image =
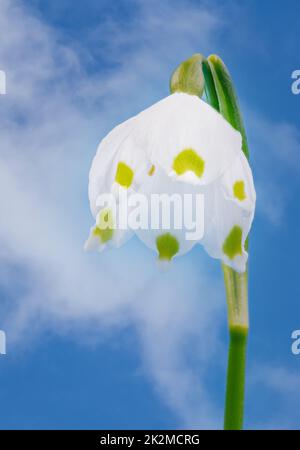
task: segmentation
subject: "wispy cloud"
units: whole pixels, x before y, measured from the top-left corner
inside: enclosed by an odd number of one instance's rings
[[[13,300],[2,302],[2,327],[7,331],[10,343],[28,335],[28,331],[41,333],[50,326],[59,334],[70,327],[84,329],[84,323],[97,326],[103,335],[111,326],[116,330],[129,323],[136,327],[141,337],[141,346],[147,375],[153,380],[163,399],[174,409],[184,426],[217,426],[220,418],[205,389],[204,374],[218,346],[218,322],[223,316],[224,302],[220,300],[220,292],[199,260],[197,268],[187,258],[162,278],[157,272],[151,253],[135,241],[119,251],[97,255],[84,255],[82,245],[91,222],[87,202],[87,173],[97,142],[105,132],[126,116],[143,108],[168,90],[166,75],[182,59],[196,50],[195,39],[200,37],[204,50],[211,40],[218,19],[200,6],[187,8],[183,2],[156,3],[159,8],[150,7],[147,2],[137,2],[137,11],[133,23],[123,29],[112,17],[104,21],[91,37],[106,54],[106,62],[117,64],[117,68],[88,75],[78,53],[72,48],[61,43],[55,31],[30,14],[22,1],[2,0],[0,7],[0,26],[5,39],[0,42],[0,65],[7,73],[7,96],[0,102],[1,131],[0,135],[1,271],[1,286],[4,296]],[[203,343],[208,329],[216,331],[210,333],[212,351],[207,351],[207,340]],[[190,355],[193,364],[185,359],[192,341],[197,352]],[[191,366],[200,367],[197,376],[192,372]],[[165,85],[165,91],[157,85]]]
[[[275,122],[267,119],[257,112],[251,116],[251,125],[253,132],[253,136],[260,140],[261,147],[265,149],[261,154],[256,156],[260,159],[269,157],[294,171],[298,172],[300,165],[300,130],[294,125],[284,121],[279,121]],[[282,166],[273,164],[276,168],[276,166],[280,168]]]
[[[263,363],[260,365],[255,364],[250,374],[249,381],[250,389],[256,392],[256,396],[260,397],[262,404],[272,395],[272,402],[278,406],[268,415],[259,415],[253,422],[253,426],[258,429],[299,429],[299,421],[297,414],[293,414],[298,408],[300,397],[299,393],[300,385],[300,379],[298,374],[293,367],[289,367],[278,364],[273,364]],[[254,408],[252,401],[250,401],[250,407]]]

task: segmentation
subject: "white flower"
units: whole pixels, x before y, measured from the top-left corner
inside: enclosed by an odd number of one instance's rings
[[[91,210],[96,221],[86,245],[87,250],[93,247],[100,249],[109,244],[119,246],[132,235],[132,231],[115,229],[116,213],[115,209],[98,203],[102,194],[111,192],[118,198],[118,189],[124,190],[129,194],[139,192],[149,196],[153,193],[202,193],[204,197],[204,236],[199,242],[212,257],[220,259],[239,272],[245,271],[248,254],[245,249],[245,242],[250,229],[254,214],[256,197],[251,170],[241,148],[241,135],[217,112],[213,108],[196,96],[183,93],[174,93],[132,118],[113,129],[101,142],[91,167],[89,179],[89,197]],[[183,231],[170,227],[170,230],[138,230],[137,234],[142,241],[158,252],[160,259],[166,260],[189,251],[198,241],[186,241]],[[103,222],[110,225],[103,230]]]

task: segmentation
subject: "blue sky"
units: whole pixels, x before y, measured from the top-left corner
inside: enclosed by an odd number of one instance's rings
[[[220,54],[232,73],[240,97],[250,143],[251,159],[258,195],[257,212],[251,236],[250,275],[250,307],[251,329],[249,344],[246,419],[246,428],[300,428],[297,411],[300,398],[300,358],[291,353],[291,332],[300,328],[298,265],[299,234],[297,230],[299,211],[300,130],[299,125],[300,97],[291,94],[291,72],[300,68],[299,45],[300,6],[298,1],[198,1],[164,0],[159,1],[39,0],[2,0],[0,7],[1,28],[6,38],[0,44],[0,69],[7,73],[7,95],[0,98],[0,202],[2,211],[0,225],[0,282],[1,302],[0,327],[7,333],[7,356],[0,356],[1,428],[146,428],[221,427],[227,352],[226,309],[219,262],[209,258],[200,247],[178,260],[167,274],[157,272],[154,255],[135,239],[121,249],[99,255],[83,254],[82,247],[92,220],[87,199],[87,179],[89,167],[99,140],[115,125],[167,95],[169,75],[178,63],[196,52]]]

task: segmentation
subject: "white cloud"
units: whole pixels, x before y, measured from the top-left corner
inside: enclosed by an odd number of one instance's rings
[[[267,219],[271,224],[277,227],[281,225],[283,221],[285,206],[285,202],[286,198],[284,190],[281,187],[281,185],[275,183],[269,179],[267,175],[267,170],[263,175],[263,170],[258,178],[255,185],[257,196],[257,212],[262,215],[262,217]]]
[[[206,381],[210,374],[209,368],[213,365],[212,360],[219,361],[213,368],[218,369],[218,363],[224,363],[222,356],[226,354],[223,345],[219,341],[219,332],[221,321],[225,319],[225,313],[221,285],[221,280],[212,287],[211,279],[207,276],[203,261],[199,258],[198,272],[206,275],[197,277],[191,264],[187,273],[182,267],[176,266],[171,274],[159,276],[149,292],[145,292],[143,302],[133,308],[142,340],[142,346],[145,359],[145,370],[150,369],[150,374],[156,383],[157,389],[166,399],[168,404],[176,411],[180,412],[183,427],[200,428],[221,427],[222,412],[212,403]],[[189,287],[186,283],[188,277]]]
[[[211,40],[218,19],[200,6],[187,8],[184,2],[157,3],[157,8],[150,8],[148,2],[139,2],[135,22],[127,29],[122,29],[111,19],[94,32],[93,38],[118,66],[117,70],[90,75],[86,74],[80,58],[74,49],[61,44],[56,32],[28,13],[24,3],[11,0],[2,0],[0,6],[0,28],[5,37],[0,44],[0,67],[7,72],[7,96],[0,99],[0,115],[2,127],[0,136],[1,272],[1,287],[13,297],[13,301],[2,303],[3,327],[7,330],[10,342],[29,335],[27,330],[40,333],[49,326],[60,333],[71,327],[82,330],[83,324],[97,324],[103,336],[110,327],[116,330],[129,323],[136,327],[141,337],[141,346],[146,370],[164,399],[177,413],[183,426],[215,426],[220,423],[220,416],[205,388],[205,374],[218,348],[219,324],[225,313],[224,299],[214,279],[203,266],[199,252],[199,263],[195,267],[189,257],[177,263],[172,271],[163,278],[157,273],[152,254],[135,242],[122,249],[99,255],[84,255],[82,245],[91,222],[86,197],[88,168],[98,140],[116,122],[141,109],[167,91],[167,77],[172,68],[182,59],[196,51],[195,42],[201,39],[203,52]],[[192,345],[191,357],[192,364],[184,358]],[[190,366],[199,366],[199,374],[192,373]]]
[[[253,136],[260,140],[261,146],[264,150],[261,155],[256,155],[262,159],[265,158],[273,159],[273,166],[277,166],[274,163],[274,159],[283,165],[294,171],[299,171],[300,163],[300,132],[298,128],[292,124],[283,121],[279,122],[274,122],[263,117],[256,112],[252,114],[250,123],[252,128]]]
[[[271,414],[265,415],[258,415],[259,417],[254,417],[253,426],[258,429],[299,429],[299,420],[297,412],[300,399],[300,382],[297,363],[296,373],[294,367],[289,368],[278,364],[270,364],[266,362],[254,365],[249,377],[249,386],[252,392],[255,392],[255,398],[259,397],[262,405],[267,397],[272,396],[273,404],[278,406],[272,410]],[[250,408],[255,411],[255,407],[250,400]]]

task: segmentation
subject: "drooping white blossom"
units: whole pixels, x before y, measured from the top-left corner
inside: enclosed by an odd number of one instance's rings
[[[86,244],[87,249],[96,248],[101,249],[108,245],[119,246],[133,235],[131,229],[118,229],[117,222],[118,209],[122,207],[122,191],[129,195],[140,193],[149,198],[154,194],[202,194],[204,199],[203,221],[204,225],[204,235],[199,239],[187,241],[184,229],[178,229],[171,224],[169,229],[147,229],[135,230],[138,237],[147,245],[157,251],[160,259],[167,260],[190,250],[196,243],[200,243],[212,257],[220,259],[239,272],[245,271],[248,254],[244,246],[253,220],[256,198],[251,169],[242,151],[242,137],[217,111],[196,96],[183,93],[174,93],[132,118],[113,129],[101,142],[91,167],[89,179],[89,197],[91,210],[96,222],[91,229],[89,238]],[[103,205],[102,198],[104,193],[111,193],[117,201],[116,205]]]

